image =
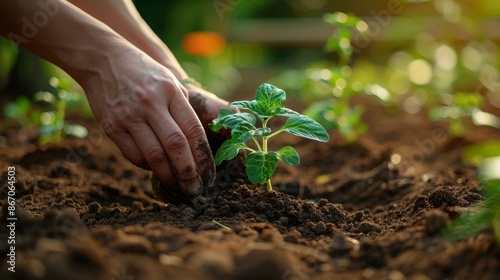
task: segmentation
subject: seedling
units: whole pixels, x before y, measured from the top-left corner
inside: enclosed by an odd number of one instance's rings
[[[38,92],[34,95],[36,101],[44,102],[50,104],[54,110],[43,112],[40,117],[41,125],[39,129],[39,140],[40,144],[43,144],[51,142],[56,144],[61,142],[66,135],[71,135],[79,138],[83,138],[87,136],[87,129],[81,125],[67,124],[65,120],[65,114],[68,103],[81,101],[81,95],[70,90],[72,82],[65,80],[52,77],[49,82],[58,92],[55,94],[45,91]]]
[[[324,21],[336,27],[336,30],[328,40],[325,47],[328,52],[334,52],[338,54],[340,60],[339,65],[347,65],[351,59],[354,49],[351,42],[358,34],[361,36],[369,34],[368,24],[360,18],[351,13],[346,14],[341,12],[334,13],[328,13],[323,16]]]
[[[286,92],[272,85],[264,83],[257,88],[255,100],[233,102],[229,104],[240,109],[248,110],[252,113],[235,113],[228,109],[221,109],[218,116],[209,127],[216,132],[225,127],[231,129],[231,139],[225,141],[215,155],[215,162],[218,166],[225,160],[232,160],[241,149],[250,151],[246,159],[246,173],[250,181],[257,184],[262,184],[266,183],[268,190],[272,190],[272,184],[270,180],[276,169],[279,159],[290,165],[298,165],[301,159],[295,149],[290,146],[284,147],[277,151],[269,151],[268,146],[269,140],[282,132],[286,132],[298,136],[324,142],[329,141],[329,136],[323,126],[311,118],[284,107],[283,103],[286,98]],[[286,123],[273,133],[268,123],[274,117],[287,117]],[[256,117],[260,120],[261,126],[256,128]],[[247,146],[247,142],[253,143],[253,147]]]
[[[454,135],[458,137],[462,137],[469,131],[469,127],[467,125],[467,121],[470,119],[475,126],[488,126],[500,128],[500,118],[490,113],[482,111],[481,107],[484,102],[484,99],[481,94],[474,92],[475,93],[460,92],[452,95],[450,94],[445,94],[441,96],[441,101],[442,105],[431,109],[429,114],[431,119],[436,121],[445,119],[449,121],[449,131]]]
[[[369,31],[368,24],[360,18],[352,14],[337,12],[335,13],[328,13],[323,16],[324,21],[334,26],[336,30],[328,39],[324,47],[325,53],[331,53],[338,57],[337,61],[321,61],[307,67],[304,71],[288,70],[277,78],[276,82],[288,89],[294,89],[298,91],[301,99],[309,105],[303,113],[318,122],[329,130],[337,129],[345,138],[348,143],[353,142],[361,135],[367,131],[367,125],[363,122],[362,117],[364,110],[363,105],[359,104],[354,107],[352,105],[352,99],[370,86],[373,81],[363,82],[355,75],[357,71],[363,75],[356,75],[366,77],[364,69],[349,66],[355,49],[354,42],[359,41],[366,42]]]

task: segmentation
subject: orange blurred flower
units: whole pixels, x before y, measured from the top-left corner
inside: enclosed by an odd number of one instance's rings
[[[218,33],[212,32],[192,32],[185,35],[182,41],[182,46],[185,52],[192,55],[201,56],[212,56],[217,54],[221,52],[224,48],[225,44],[225,40],[223,36]]]

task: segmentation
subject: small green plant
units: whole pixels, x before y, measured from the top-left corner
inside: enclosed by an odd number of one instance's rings
[[[6,104],[3,109],[3,114],[7,121],[6,126],[10,126],[15,123],[19,125],[27,131],[38,126],[40,123],[40,117],[42,113],[40,110],[34,109],[31,101],[25,96],[20,96],[14,101]]]
[[[71,92],[72,82],[67,80],[52,77],[49,82],[52,87],[56,90],[56,94],[46,91],[40,91],[35,94],[35,101],[49,104],[54,109],[43,112],[40,116],[40,126],[38,131],[39,141],[40,144],[53,143],[59,144],[66,135],[71,135],[79,138],[83,138],[87,136],[87,129],[80,125],[66,123],[65,119],[66,115],[66,108],[69,103],[80,102],[82,98],[81,94],[73,91]]]
[[[328,13],[323,16],[324,21],[336,27],[335,31],[327,40],[324,47],[325,53],[332,53],[336,59],[321,61],[307,66],[302,70],[287,70],[272,81],[289,90],[296,90],[301,100],[308,104],[308,108],[302,113],[317,121],[328,130],[338,129],[348,143],[353,142],[361,135],[367,131],[367,126],[362,119],[364,109],[361,104],[352,107],[352,101],[355,96],[374,86],[371,80],[369,84],[361,82],[359,75],[365,77],[366,73],[354,75],[358,72],[365,72],[350,66],[351,59],[356,50],[355,41],[365,39],[369,34],[368,24],[360,18],[350,13],[335,12],[337,13]],[[382,91],[386,90],[377,85]]]
[[[39,144],[54,143],[58,144],[68,135],[80,138],[86,137],[88,133],[86,128],[80,125],[74,124],[68,124],[65,119],[67,110],[72,110],[82,117],[87,117],[89,108],[84,96],[79,92],[72,90],[74,81],[52,77],[48,83],[54,88],[54,92],[42,91],[36,92],[32,100],[25,96],[20,96],[14,101],[6,104],[3,109],[3,114],[6,119],[0,130],[4,131],[10,127],[15,126],[21,127],[25,131],[32,135],[31,140],[38,138]]]
[[[323,126],[311,118],[284,107],[283,103],[286,98],[286,92],[272,85],[264,83],[257,88],[255,100],[231,102],[231,105],[237,108],[248,110],[252,113],[235,113],[228,109],[221,109],[218,116],[209,127],[216,132],[225,127],[231,129],[231,139],[225,141],[214,156],[217,166],[224,161],[233,159],[241,149],[250,151],[246,159],[246,174],[251,182],[259,184],[266,183],[268,190],[272,190],[272,185],[270,179],[276,169],[279,159],[290,165],[297,165],[301,161],[295,149],[290,146],[284,147],[277,151],[269,151],[268,142],[271,138],[283,132],[327,143],[329,136]],[[288,118],[283,126],[274,132],[272,132],[268,122],[274,117],[284,117]],[[256,127],[256,117],[261,121],[261,127]],[[247,142],[253,143],[253,147],[247,146]]]
[[[484,99],[482,95],[476,92],[473,93],[460,92],[453,94],[443,94],[441,98],[441,105],[431,109],[429,113],[431,120],[437,121],[438,120],[449,120],[449,131],[454,135],[460,137],[464,136],[468,132],[470,128],[467,124],[467,120],[471,120],[473,125],[480,126],[488,126],[500,128],[500,118],[490,113],[482,111],[481,107],[484,102]]]
[[[357,34],[366,35],[369,33],[368,24],[360,18],[351,13],[334,12],[336,13],[328,13],[323,16],[324,21],[336,27],[334,34],[327,40],[325,47],[326,51],[337,53],[339,56],[339,65],[347,65],[351,59],[354,49],[352,45],[352,41]]]

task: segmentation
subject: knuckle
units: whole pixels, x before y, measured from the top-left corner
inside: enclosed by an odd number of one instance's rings
[[[197,121],[191,121],[187,126],[185,130],[185,134],[188,139],[196,139],[204,137],[205,133],[203,126]]]
[[[121,134],[125,132],[122,125],[116,119],[108,117],[99,121],[99,123],[104,132],[109,136],[112,136]]]
[[[148,166],[147,162],[145,159],[140,153],[127,153],[129,154],[124,154],[125,158],[129,160],[130,162],[136,166],[143,168],[149,167]]]
[[[116,122],[114,121],[110,118],[104,118],[99,121],[99,123],[102,129],[107,133],[112,133],[118,131]]]
[[[116,106],[114,109],[114,113],[122,119],[128,121],[132,121],[137,119],[137,115],[136,110],[133,110],[130,106],[123,104],[124,105]]]
[[[187,92],[183,86],[178,82],[170,79],[166,79],[168,80],[165,80],[164,86],[166,90],[173,99],[177,99],[179,98],[186,99],[187,97]]]
[[[146,90],[143,89],[136,91],[135,95],[137,99],[137,101],[141,103],[141,104],[145,104],[151,106],[152,106],[157,103],[156,101],[155,94],[151,92],[155,92],[154,91]]]
[[[153,164],[159,163],[163,162],[167,160],[167,157],[163,147],[159,146],[153,146],[148,148],[147,148],[145,156],[146,161]]]
[[[187,144],[186,137],[180,132],[174,132],[166,138],[165,143],[166,147],[168,150],[172,150],[174,151],[183,149],[186,145]]]

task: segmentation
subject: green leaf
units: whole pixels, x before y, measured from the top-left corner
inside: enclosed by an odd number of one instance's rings
[[[289,118],[285,124],[281,129],[282,130],[291,134],[322,142],[326,142],[329,140],[329,136],[324,127],[322,126],[311,118],[303,115],[298,115]]]
[[[277,153],[280,158],[286,163],[292,165],[298,165],[300,162],[300,158],[298,154],[295,149],[290,146],[286,146],[278,151]]]
[[[243,101],[237,101],[230,103],[231,106],[242,109],[247,109],[251,111],[252,112],[256,113],[262,110],[263,109],[259,107],[261,106],[254,100],[250,101],[245,100]]]
[[[277,153],[273,152],[268,153],[258,152],[252,152],[247,156],[246,161],[247,165],[246,170],[247,175],[250,181],[257,184],[262,184],[266,182],[275,172],[277,163],[279,160]]]
[[[275,115],[277,116],[290,117],[294,116],[299,115],[299,113],[290,109],[286,108],[279,108],[275,110]]]
[[[283,107],[283,103],[286,98],[286,93],[282,90],[272,85],[264,83],[257,89],[256,96],[256,100],[246,101],[239,101],[233,102],[229,105],[242,109],[246,109],[249,110],[257,116],[260,120],[264,121],[270,117],[275,116],[290,116],[298,114],[292,110]]]
[[[265,83],[258,87],[256,94],[256,101],[262,108],[266,108],[268,112],[274,112],[276,109],[283,108],[283,103],[286,98],[286,93],[282,90],[270,84]]]
[[[269,112],[267,108],[262,107],[256,100],[251,100],[253,101],[236,101],[231,103],[230,105],[241,109],[245,109],[249,110],[253,113],[262,121],[266,120],[271,114],[271,112]]]
[[[214,132],[217,132],[225,126],[221,124],[220,119],[221,119],[229,115],[235,114],[235,112],[231,111],[232,110],[225,108],[223,108],[219,110],[218,114],[218,118],[214,119],[211,124],[209,124],[208,128]]]
[[[221,118],[217,118],[213,123],[213,126],[217,127],[220,126],[227,127],[231,129],[232,129],[239,125],[243,123],[247,123],[253,126],[255,126],[254,125],[256,121],[255,116],[249,113],[235,113],[237,114],[233,114],[227,115]]]
[[[234,127],[231,131],[231,141],[234,143],[244,143],[250,140],[251,139],[256,128],[252,125],[250,123],[244,122]]]
[[[235,143],[244,143],[256,136],[267,136],[271,134],[272,133],[271,129],[267,127],[263,128],[257,128],[257,129],[253,126],[248,125],[250,124],[240,124],[242,125],[236,127],[231,131],[232,135],[231,140]]]
[[[267,136],[271,134],[272,133],[271,129],[267,127],[262,127],[264,128],[259,128],[254,131],[253,131],[252,135],[255,136]]]
[[[229,115],[234,114],[236,113],[231,110],[227,108],[221,108],[218,113],[218,118],[222,118]]]
[[[215,156],[215,161],[216,165],[222,164],[220,163],[225,160],[230,160],[237,156],[239,150],[246,147],[244,144],[240,143],[234,143],[230,140],[226,140],[221,146],[217,152]]]

